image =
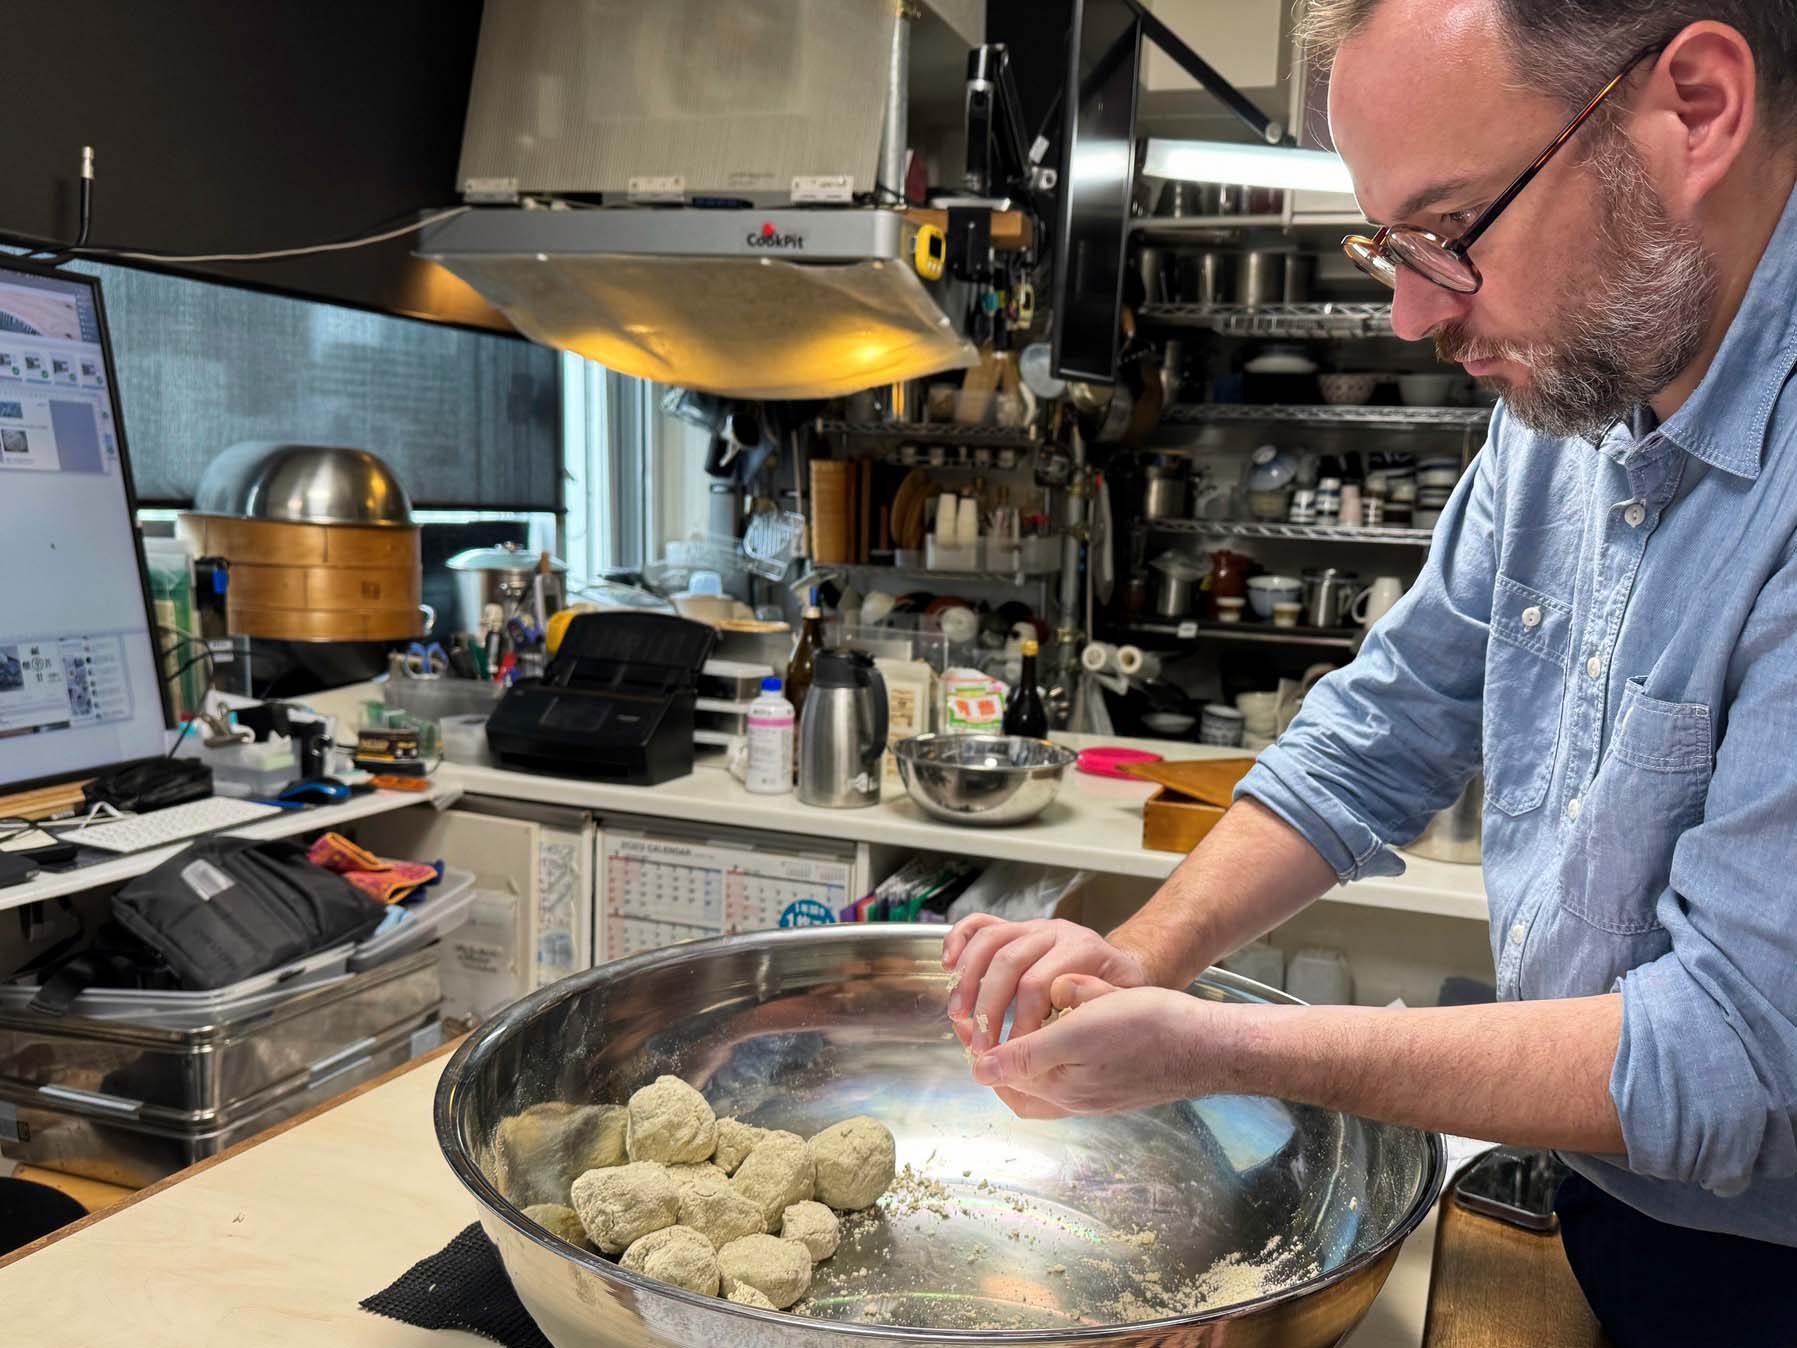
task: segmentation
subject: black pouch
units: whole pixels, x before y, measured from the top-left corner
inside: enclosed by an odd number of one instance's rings
[[[345,879],[308,861],[304,848],[292,842],[213,837],[200,840],[122,889],[112,900],[112,912],[118,923],[161,954],[187,990],[208,990],[223,987],[331,947],[364,938],[378,926],[387,910]]]

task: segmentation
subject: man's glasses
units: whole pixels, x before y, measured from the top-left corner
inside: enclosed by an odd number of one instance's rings
[[[1471,294],[1479,292],[1484,279],[1468,253],[1488,229],[1625,80],[1640,62],[1666,48],[1662,42],[1635,55],[1526,169],[1459,238],[1449,240],[1421,228],[1401,224],[1382,227],[1371,237],[1352,235],[1343,240],[1344,253],[1362,271],[1395,291],[1399,265],[1406,265],[1430,281],[1456,293]]]

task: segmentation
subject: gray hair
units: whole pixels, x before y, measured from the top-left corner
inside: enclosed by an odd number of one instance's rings
[[[1529,71],[1531,87],[1547,90],[1573,110],[1583,106],[1602,83],[1636,53],[1672,37],[1689,24],[1707,20],[1731,25],[1747,39],[1754,53],[1758,73],[1761,120],[1775,139],[1797,141],[1797,0],[1494,0],[1517,68]],[[1368,20],[1384,0],[1299,0],[1299,37],[1313,61],[1326,68],[1339,48]]]

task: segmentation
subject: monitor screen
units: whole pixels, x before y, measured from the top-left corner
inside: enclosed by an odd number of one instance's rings
[[[0,258],[0,528],[5,568],[0,587],[0,791],[43,779],[67,778],[160,753],[169,723],[117,398],[98,281]]]
[[[1075,0],[1067,86],[1064,165],[1059,187],[1060,209],[1053,319],[1054,373],[1061,378],[1106,384],[1114,383],[1118,351],[1138,99],[1141,29],[1136,14],[1121,0]]]

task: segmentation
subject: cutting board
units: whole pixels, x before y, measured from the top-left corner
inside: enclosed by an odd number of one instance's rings
[[[1461,1208],[1450,1194],[1440,1205],[1434,1259],[1422,1348],[1608,1348],[1609,1341],[1599,1328],[1569,1266],[1559,1234],[1532,1233]]]
[[[1232,801],[1234,788],[1256,761],[1250,757],[1127,764],[1123,771],[1162,788],[1143,805],[1143,848],[1186,854],[1222,819]]]

